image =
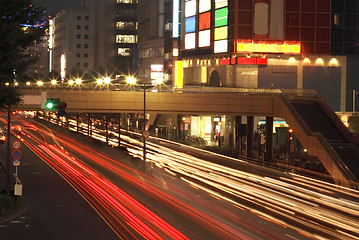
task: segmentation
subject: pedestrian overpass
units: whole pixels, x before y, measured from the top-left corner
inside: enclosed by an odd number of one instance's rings
[[[146,112],[152,115],[161,114],[210,115],[222,114],[226,115],[280,117],[284,119],[295,132],[296,137],[311,156],[318,157],[331,176],[341,184],[348,185],[352,182],[357,182],[359,178],[359,140],[353,136],[331,108],[314,91],[308,90],[251,89],[191,87],[164,92],[140,91],[105,91],[70,89],[21,89],[25,103],[17,108],[24,110],[44,110],[44,104],[47,98],[58,98],[62,101],[67,103],[67,112],[111,113],[142,113],[145,106]]]

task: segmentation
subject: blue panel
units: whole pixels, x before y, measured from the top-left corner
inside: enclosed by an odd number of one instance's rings
[[[185,23],[185,33],[195,32],[195,25],[196,27],[195,17],[193,16],[194,17],[186,18]]]

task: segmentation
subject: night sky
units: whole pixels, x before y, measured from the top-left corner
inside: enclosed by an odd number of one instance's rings
[[[48,14],[53,16],[55,15],[62,10],[67,9],[79,9],[81,5],[81,0],[33,0],[33,3],[40,5],[46,8],[48,13]]]

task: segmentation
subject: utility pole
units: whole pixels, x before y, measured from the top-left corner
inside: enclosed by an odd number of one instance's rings
[[[145,138],[144,134],[146,130],[146,80],[144,80],[144,96],[143,100],[144,102],[144,106],[143,115],[144,113],[143,119],[144,117],[143,122],[144,126],[143,127],[143,135],[142,133],[143,141],[143,160],[146,161],[146,136]]]
[[[9,196],[10,196],[10,174],[11,176],[10,170],[11,166],[10,155],[10,136],[11,136],[10,132],[11,122],[10,124],[11,116],[11,107],[12,106],[8,105],[8,111],[7,128],[7,153],[6,170],[6,176],[5,183],[6,195]]]
[[[355,90],[352,90],[353,94],[353,115],[355,113],[356,107],[356,100],[357,90],[353,89]]]

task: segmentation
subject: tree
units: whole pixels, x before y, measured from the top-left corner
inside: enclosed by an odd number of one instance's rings
[[[39,42],[44,35],[44,29],[46,22],[43,8],[37,7],[32,4],[31,0],[9,0],[5,1],[1,1],[0,8],[0,80],[2,83],[7,82],[12,82],[15,78],[19,81],[26,70],[29,62],[30,56],[25,52],[26,48],[32,45],[36,42]]]
[[[30,0],[8,0],[4,1],[1,1],[0,8],[0,109],[7,109],[8,114],[7,147],[6,180],[5,178],[6,195],[10,195],[10,117],[11,109],[22,102],[20,95],[16,88],[11,85],[4,84],[7,82],[12,83],[15,81],[21,82],[21,76],[24,75],[28,65],[30,56],[26,54],[25,50],[35,42],[39,41],[44,34],[44,28],[46,21],[44,21],[44,12],[42,8],[34,6]]]

